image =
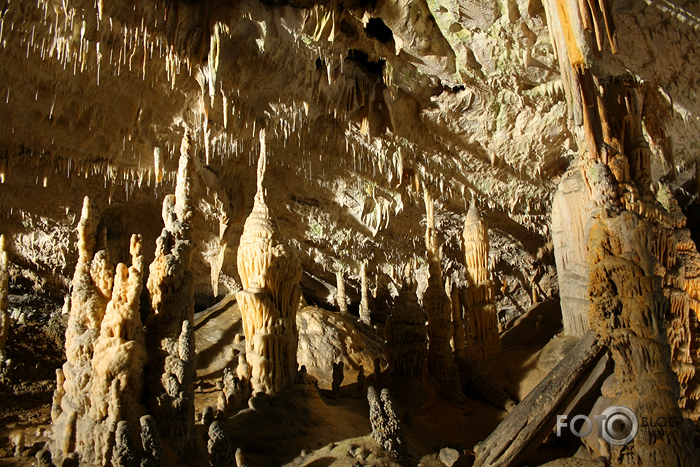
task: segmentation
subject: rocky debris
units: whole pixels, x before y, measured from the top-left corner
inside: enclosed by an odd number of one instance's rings
[[[447,467],[451,467],[459,460],[460,454],[457,450],[447,447],[440,449],[439,458]]]
[[[55,467],[52,461],[52,455],[50,451],[46,449],[41,449],[43,450],[38,451],[35,456],[37,461],[37,467]]]

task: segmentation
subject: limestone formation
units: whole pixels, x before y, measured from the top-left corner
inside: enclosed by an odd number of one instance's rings
[[[344,365],[343,361],[339,361],[341,362],[333,363],[333,369],[332,376],[333,374],[332,386],[332,390],[335,394],[339,393],[344,377]]]
[[[237,375],[236,377],[230,368],[224,368],[224,372],[222,380],[222,390],[227,410],[231,410],[235,411],[240,405],[243,399],[243,395],[241,382]]]
[[[471,342],[469,347],[472,353],[471,357],[475,360],[486,360],[491,359],[499,355],[502,349],[498,330],[498,320],[497,311],[494,303],[495,285],[491,279],[491,275],[488,267],[489,249],[488,228],[481,216],[477,207],[472,203],[465,218],[463,234],[468,286],[466,293],[466,304],[468,308],[467,326]]]
[[[367,267],[367,262],[363,261],[360,267],[361,299],[359,311],[360,320],[364,323],[369,325],[371,321],[369,306],[368,290]]]
[[[423,379],[427,368],[428,346],[425,323],[426,321],[425,314],[419,304],[417,296],[411,281],[406,281],[400,292],[391,315],[387,319],[384,332],[385,340],[384,353],[390,372],[410,379],[419,380]]]
[[[146,413],[142,402],[142,390],[145,364],[147,360],[144,334],[139,311],[140,303],[139,298],[143,283],[143,267],[142,244],[140,236],[134,235],[131,239],[132,266],[128,269],[122,262],[116,266],[112,296],[107,306],[101,325],[100,335],[95,342],[92,364],[89,417],[95,422],[92,438],[97,459],[103,463],[108,459],[109,448],[115,435],[114,428],[118,424],[129,422],[126,428],[131,433],[139,429],[139,418]]]
[[[181,454],[186,450],[192,428],[194,424],[194,395],[193,380],[195,375],[194,344],[192,328],[194,310],[192,274],[189,270],[193,251],[192,226],[194,221],[193,174],[193,157],[189,130],[186,130],[180,149],[180,155],[175,194],[166,196],[163,202],[163,213],[164,228],[156,243],[155,258],[149,268],[150,272],[147,285],[150,294],[152,312],[147,319],[148,379],[149,393],[148,406],[157,423],[162,436],[176,453]]]
[[[251,383],[254,391],[276,392],[292,384],[297,368],[296,358],[298,335],[296,324],[296,315],[301,293],[299,282],[301,275],[301,267],[295,251],[281,241],[277,222],[268,209],[262,184],[267,161],[263,143],[258,166],[258,187],[253,209],[245,224],[238,251],[237,264],[244,290],[237,294],[246,340],[246,358],[252,370]],[[264,143],[264,132],[260,141]]]
[[[9,331],[9,326],[10,318],[8,314],[9,298],[9,262],[6,247],[5,236],[0,234],[0,361],[4,362],[5,358],[5,348]]]
[[[587,261],[588,235],[591,225],[589,192],[586,188],[580,170],[574,169],[563,176],[554,198],[552,209],[552,235],[559,285],[564,331],[565,335],[580,336],[589,329],[588,314],[589,304],[587,288],[588,284],[589,266]]]
[[[359,367],[356,384],[356,390],[359,395],[365,395],[367,386],[366,377],[364,373],[364,366],[360,365]]]
[[[115,444],[112,452],[111,463],[112,467],[140,467],[140,455],[137,449],[134,447],[132,439],[132,433],[127,422],[122,420],[117,425],[115,436]]]
[[[72,284],[71,309],[66,332],[66,362],[63,367],[62,375],[57,373],[57,382],[63,380],[63,384],[56,389],[55,402],[61,407],[54,407],[54,430],[55,452],[60,451],[64,455],[77,451],[90,463],[102,458],[102,446],[99,453],[95,451],[93,431],[95,421],[87,415],[91,407],[91,380],[93,372],[92,362],[96,343],[100,335],[101,324],[108,304],[112,296],[112,289],[114,270],[111,264],[106,250],[95,251],[96,238],[90,201],[86,196],[78,226],[79,241],[78,246],[79,256]]]
[[[336,305],[339,312],[344,313],[348,312],[347,303],[347,299],[345,291],[345,282],[343,272],[343,270],[339,268],[336,272],[336,282],[337,286],[336,301]]]
[[[372,438],[384,449],[400,462],[405,462],[407,455],[407,451],[399,420],[396,411],[395,403],[391,397],[387,388],[381,389],[381,395],[378,395],[374,387],[371,386],[367,388],[367,396],[369,404],[369,415],[372,428]]]
[[[443,286],[437,232],[435,226],[434,203],[428,187],[424,187],[424,197],[427,221],[425,239],[429,265],[428,286],[423,296],[423,307],[428,319],[427,333],[428,337],[428,350],[427,365],[429,373],[433,376],[447,389],[456,393],[460,392],[459,380],[450,342],[453,336],[454,329],[452,319],[452,306]]]
[[[162,444],[155,420],[152,415],[144,415],[140,420],[141,429],[140,433],[143,450],[141,461],[141,467],[163,467],[162,450]]]
[[[219,422],[214,422],[210,425],[208,433],[209,439],[207,444],[207,448],[211,459],[209,460],[211,467],[228,467],[236,465],[235,452],[232,448],[229,438],[226,434],[224,426]]]

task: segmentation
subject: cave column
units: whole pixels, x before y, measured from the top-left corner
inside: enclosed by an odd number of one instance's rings
[[[361,299],[359,311],[359,315],[362,322],[368,325],[371,325],[371,320],[369,306],[368,290],[367,267],[367,260],[362,261],[360,269],[361,289]]]

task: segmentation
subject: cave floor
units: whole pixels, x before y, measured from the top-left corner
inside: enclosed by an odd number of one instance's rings
[[[383,451],[371,437],[367,397],[356,388],[356,373],[348,372],[338,394],[325,388],[305,390],[303,398],[293,391],[280,402],[270,401],[276,408],[262,418],[249,408],[224,421],[232,432],[233,445],[242,447],[247,463],[254,467],[279,466],[307,466],[311,467],[364,465],[387,466],[399,465]],[[0,466],[36,466],[34,455],[48,439],[50,431],[50,410],[55,371],[63,362],[59,328],[66,315],[56,317],[48,323],[32,322],[20,325],[13,321],[8,349],[15,362],[14,384],[2,384],[0,406]],[[477,398],[466,398],[454,404],[444,399],[437,383],[428,381],[421,407],[406,408],[398,396],[397,404],[412,466],[443,466],[438,453],[446,446],[460,451],[460,459],[454,466],[471,466],[474,446],[488,435],[507,415],[505,411]],[[547,374],[537,364],[543,346],[558,328],[534,330],[535,317],[540,314],[548,318],[555,311],[545,306],[537,308],[514,324],[503,337],[504,353],[483,367],[518,402]],[[214,349],[217,333],[206,336],[198,328],[198,339],[211,340],[208,347],[203,343],[200,351],[211,354],[200,362],[195,396],[197,414],[207,405],[216,407],[221,361],[230,362],[237,353],[223,348]],[[527,465],[541,465],[558,458],[556,465],[588,465],[570,457],[576,451],[570,447],[544,446],[533,455]],[[230,306],[198,318],[200,326],[206,321],[223,333],[231,329],[238,333],[235,308]],[[206,428],[198,422],[195,428],[195,455],[190,466],[206,465]],[[10,438],[24,432],[24,450],[14,458]],[[539,343],[522,337],[538,334]],[[241,427],[257,434],[251,437],[243,434]],[[368,385],[373,382],[369,374]]]

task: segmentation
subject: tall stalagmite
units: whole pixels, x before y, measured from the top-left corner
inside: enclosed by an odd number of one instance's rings
[[[0,361],[4,361],[4,350],[6,345],[9,329],[9,317],[8,313],[9,299],[9,263],[4,235],[0,235]]]
[[[89,197],[85,197],[78,227],[79,239],[78,243],[79,257],[72,283],[71,308],[66,333],[66,361],[61,372],[57,372],[57,385],[54,412],[55,418],[53,426],[54,440],[53,452],[65,454],[78,451],[86,462],[94,462],[98,460],[94,447],[94,422],[88,415],[91,405],[90,391],[93,370],[92,363],[95,344],[99,338],[101,325],[108,304],[111,298],[114,272],[106,250],[101,250],[95,253],[96,238]]]
[[[246,358],[252,369],[251,383],[254,390],[271,393],[289,386],[294,380],[297,368],[297,357],[298,333],[296,325],[296,315],[301,295],[299,281],[301,277],[301,267],[296,252],[281,240],[276,220],[270,212],[265,200],[265,193],[262,185],[266,163],[264,130],[261,134],[261,154],[258,164],[258,185],[253,209],[245,224],[238,251],[237,265],[243,288],[237,295],[246,339]]]
[[[488,228],[481,216],[476,206],[472,204],[469,209],[465,221],[463,235],[466,266],[467,266],[468,288],[466,292],[466,300],[468,308],[468,333],[472,341],[469,347],[473,360],[484,360],[493,358],[499,355],[502,349],[498,331],[497,311],[494,302],[494,292],[495,286],[490,277],[488,266],[489,249]]]
[[[175,195],[167,195],[163,201],[163,214],[164,228],[156,243],[155,258],[149,268],[150,273],[147,286],[150,293],[152,314],[147,319],[148,376],[149,394],[148,406],[157,423],[165,443],[169,443],[174,451],[180,454],[186,450],[192,428],[194,424],[194,395],[193,380],[195,375],[193,323],[194,306],[193,289],[193,278],[189,268],[194,247],[192,228],[194,221],[193,177],[194,167],[189,130],[186,130],[182,141]]]
[[[461,391],[459,380],[450,342],[453,336],[452,306],[443,286],[437,232],[435,227],[434,206],[433,200],[428,187],[424,187],[424,197],[427,221],[425,238],[428,257],[429,273],[428,286],[423,296],[423,304],[428,320],[428,370],[441,384],[450,390],[457,393]]]

